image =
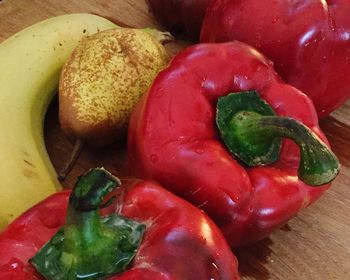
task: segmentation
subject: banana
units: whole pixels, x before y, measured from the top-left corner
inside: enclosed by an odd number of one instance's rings
[[[22,212],[33,205],[61,188],[45,147],[43,133],[43,122],[47,108],[57,89],[61,69],[66,60],[81,38],[95,33],[101,30],[116,28],[115,24],[103,18],[88,14],[70,14],[56,17],[46,20],[27,28],[16,34],[0,44],[0,125],[1,130],[0,145],[0,230]]]

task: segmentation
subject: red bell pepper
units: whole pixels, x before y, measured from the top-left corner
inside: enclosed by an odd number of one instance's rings
[[[204,210],[219,225],[230,244],[235,247],[260,240],[285,223],[302,209],[316,200],[331,185],[327,184],[339,173],[339,163],[334,154],[326,147],[327,140],[319,128],[317,114],[310,99],[295,88],[282,82],[274,70],[271,62],[254,49],[243,43],[237,42],[216,44],[202,44],[189,47],[177,55],[172,61],[169,67],[159,74],[149,91],[133,112],[129,128],[128,145],[129,164],[141,177],[157,179],[165,187]],[[231,95],[227,94],[242,91],[251,91]],[[287,140],[279,141],[282,137],[292,138]],[[309,184],[322,186],[312,188]]]
[[[226,0],[215,0],[209,5],[203,23],[201,33],[201,42],[223,42],[233,40],[237,40],[248,43],[258,49],[273,61],[277,71],[285,81],[305,92],[312,100],[320,117],[326,116],[345,102],[350,96],[350,0],[299,0],[295,1],[257,0],[234,1]]]
[[[233,40],[245,42],[257,48],[274,62],[277,71],[285,81],[304,91],[313,101],[318,113],[319,117],[324,117],[344,103],[350,96],[350,43],[350,0],[299,0],[295,1],[255,0],[236,1],[224,0],[186,0],[182,1],[172,0],[148,0],[149,5],[157,18],[169,29],[185,32],[192,38],[197,38],[201,26],[201,42],[223,42]]]
[[[213,279],[239,279],[236,260],[219,230],[207,216],[193,206],[163,189],[157,183],[135,180],[114,192],[110,193],[121,182],[103,169],[95,169],[80,178],[72,192],[66,191],[53,195],[29,210],[13,222],[0,236],[0,279],[45,279],[34,268],[48,279],[76,279],[78,276],[85,279],[150,279],[154,280]],[[105,207],[100,214],[99,207]],[[129,268],[124,270],[130,262]],[[107,194],[102,205],[102,200]]]

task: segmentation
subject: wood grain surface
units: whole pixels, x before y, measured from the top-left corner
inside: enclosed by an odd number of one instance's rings
[[[330,116],[320,121],[321,125],[342,164],[342,170],[332,187],[323,197],[310,207],[302,211],[284,227],[276,231],[268,238],[252,246],[240,249],[235,251],[240,264],[240,272],[242,280],[251,279],[292,279],[345,280],[350,279],[350,111],[350,104],[346,104]],[[0,42],[25,27],[44,19],[54,16],[67,13],[86,12],[100,15],[108,18],[118,24],[136,27],[142,27],[151,26],[161,28],[149,12],[143,0],[102,0],[98,1],[88,0],[81,1],[57,0],[0,0]],[[71,186],[77,176],[89,168],[102,165],[109,169],[124,180],[133,177],[132,171],[127,168],[125,151],[126,145],[124,140],[106,149],[97,151],[85,149],[72,172],[64,182],[65,186]],[[64,163],[68,158],[73,147],[60,130],[57,115],[57,101],[54,100],[48,111],[45,124],[45,138],[49,154],[56,169],[61,169]],[[174,54],[185,46],[186,42],[178,41],[167,45],[168,52]]]

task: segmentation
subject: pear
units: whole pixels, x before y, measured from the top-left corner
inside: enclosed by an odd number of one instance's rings
[[[62,130],[71,138],[77,139],[70,159],[58,175],[59,179],[63,180],[77,159],[85,143],[95,147],[102,147],[110,144],[119,139],[125,137],[130,116],[133,109],[142,96],[146,92],[157,75],[168,64],[169,58],[165,48],[162,44],[172,39],[170,33],[149,29],[116,28],[97,33],[83,40],[74,50],[62,69],[59,87],[59,119]]]
[[[160,42],[165,39],[168,35],[152,29],[145,29],[117,28],[119,29],[106,30],[93,35],[83,40],[75,49],[66,63],[62,70],[59,88],[59,118],[62,129],[69,137],[73,137],[96,147],[100,147],[110,144],[116,140],[125,137],[129,119],[133,109],[141,97],[148,89],[157,75],[168,63],[169,57],[164,47]]]

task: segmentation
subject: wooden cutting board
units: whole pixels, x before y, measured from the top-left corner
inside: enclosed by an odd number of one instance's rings
[[[242,279],[257,279],[261,280],[272,279],[345,280],[350,279],[350,111],[350,104],[346,104],[329,117],[321,121],[321,126],[328,137],[333,149],[340,159],[342,166],[341,173],[334,182],[332,187],[323,197],[310,207],[302,211],[284,227],[276,231],[268,238],[252,246],[240,249],[235,251],[240,264],[240,272]],[[101,15],[121,25],[139,27],[151,26],[161,28],[149,12],[143,0],[102,0],[98,1],[88,0],[81,1],[57,0],[0,0],[0,42],[16,32],[31,24],[50,17],[67,13],[86,12]],[[126,166],[125,141],[120,142],[106,149],[97,151],[85,149],[72,172],[64,182],[64,186],[72,186],[77,176],[89,168],[102,165],[124,179],[134,176],[132,170],[128,170]],[[48,151],[54,165],[57,170],[61,169],[64,162],[68,159],[73,146],[65,137],[59,128],[57,116],[57,101],[54,101],[47,114],[45,126],[45,137]],[[168,51],[173,54],[185,47],[187,43],[178,41],[167,45]]]

